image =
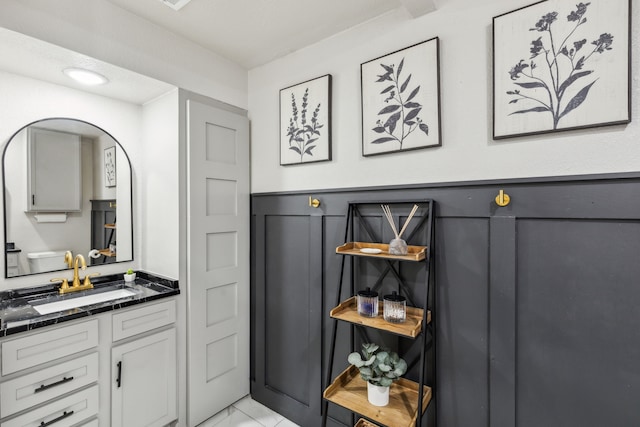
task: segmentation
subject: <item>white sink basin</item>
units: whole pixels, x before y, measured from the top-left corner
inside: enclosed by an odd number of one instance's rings
[[[127,289],[118,289],[111,291],[83,296],[44,304],[32,305],[37,312],[42,315],[90,305],[124,298],[135,295],[135,292]]]

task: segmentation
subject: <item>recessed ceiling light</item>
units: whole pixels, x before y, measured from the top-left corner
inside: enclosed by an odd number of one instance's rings
[[[108,79],[102,75],[93,71],[88,70],[80,68],[67,68],[62,71],[67,75],[67,76],[80,83],[86,85],[92,85],[92,86],[104,84],[108,82]]]

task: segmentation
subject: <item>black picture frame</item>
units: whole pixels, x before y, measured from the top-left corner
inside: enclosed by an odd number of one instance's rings
[[[332,78],[331,74],[327,74],[280,90],[279,108],[280,128],[280,166],[330,161],[332,153],[331,140],[331,102]]]
[[[104,148],[104,178],[106,187],[116,187],[116,151],[115,146]]]
[[[435,37],[379,57],[361,64],[362,152],[363,157],[442,146],[441,129],[439,52],[439,38]]]
[[[631,119],[631,2],[627,0],[592,0],[582,3],[553,0],[544,0],[493,18],[493,136],[495,140],[514,137],[629,123]]]

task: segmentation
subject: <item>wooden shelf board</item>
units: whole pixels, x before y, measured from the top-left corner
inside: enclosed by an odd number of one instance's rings
[[[102,255],[109,257],[115,257],[116,255],[116,253],[111,251],[108,249],[102,249],[97,251]]]
[[[106,223],[108,224],[104,224],[104,228],[111,229],[116,229],[116,224],[114,223]]]
[[[413,307],[407,307],[406,321],[402,323],[391,323],[384,320],[383,313],[383,302],[379,301],[378,317],[371,318],[359,315],[357,309],[357,298],[354,296],[344,301],[330,311],[330,316],[334,318],[356,324],[383,330],[411,338],[417,337],[422,332],[422,328],[424,309]],[[431,322],[431,312],[427,312],[427,322]]]
[[[346,255],[350,255],[367,257],[409,261],[421,261],[425,259],[427,246],[416,246],[408,245],[408,255],[395,255],[389,254],[389,244],[362,242],[348,242],[336,248],[336,253]],[[373,254],[361,252],[360,250],[365,248],[378,249],[382,251],[378,254]]]
[[[393,383],[390,388],[389,405],[382,407],[378,407],[369,403],[367,397],[367,384],[361,378],[357,368],[351,364],[344,372],[340,374],[324,392],[324,398],[349,410],[366,417],[381,425],[397,427],[414,426],[417,419],[418,389],[418,384],[405,378],[401,378]],[[423,401],[422,408],[423,414],[431,399],[431,388],[423,385]]]

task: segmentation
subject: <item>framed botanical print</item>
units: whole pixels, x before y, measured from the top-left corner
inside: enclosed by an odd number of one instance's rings
[[[630,0],[591,0],[587,2],[568,2],[564,0],[546,0],[493,18],[493,139],[627,123],[631,120],[630,94]]]
[[[433,147],[441,145],[440,122],[439,57],[439,40],[437,37],[380,57],[361,64],[362,116],[362,156],[368,156]]]
[[[104,170],[105,174],[104,177],[106,187],[112,187],[116,186],[116,159],[115,146],[104,149]]]
[[[331,160],[331,76],[329,74],[280,90],[280,165],[286,165],[301,164]]]

